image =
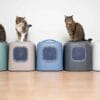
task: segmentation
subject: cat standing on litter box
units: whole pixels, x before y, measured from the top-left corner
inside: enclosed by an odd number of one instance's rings
[[[3,25],[1,23],[0,26],[0,43],[2,41],[6,41],[6,33]]]
[[[85,41],[85,33],[83,28],[81,24],[74,21],[73,16],[65,16],[65,20],[66,28],[67,29],[70,36],[71,41]],[[88,41],[91,41],[93,39],[88,39]]]
[[[18,17],[17,15],[16,20],[16,29],[18,37],[18,41],[21,41],[22,42],[27,40],[28,30],[29,32],[29,27],[33,26],[29,24],[28,24],[26,20],[25,21],[25,17]]]

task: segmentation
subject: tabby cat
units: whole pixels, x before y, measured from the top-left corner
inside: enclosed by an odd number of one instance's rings
[[[18,37],[18,41],[24,42],[22,41],[27,41],[27,37],[29,29],[29,27],[33,26],[29,24],[28,24],[26,20],[25,21],[25,17],[18,17],[17,15],[16,20],[16,29]]]
[[[3,25],[1,23],[0,26],[0,41],[3,41],[1,42],[6,41],[6,33]]]
[[[85,33],[83,28],[81,24],[74,21],[73,16],[65,16],[65,20],[66,28],[67,29],[70,36],[70,40],[73,41],[85,41]],[[88,41],[91,41],[93,39],[88,39]]]

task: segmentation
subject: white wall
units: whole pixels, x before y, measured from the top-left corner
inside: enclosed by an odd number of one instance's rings
[[[30,29],[29,38],[30,40],[36,43],[41,40],[50,38],[59,40],[64,43],[65,42],[67,41],[69,37],[68,36],[67,29],[66,31],[64,20],[64,15],[74,15],[74,19],[82,24],[85,30],[86,34],[86,38],[92,37],[95,40],[100,40],[100,31],[99,33],[100,25],[100,11],[99,13],[100,7],[100,0],[0,0],[0,23],[2,23],[5,27],[7,34],[7,40],[8,42],[15,41],[17,37],[15,29],[15,20],[16,16],[25,16],[29,23],[30,23],[34,26]]]

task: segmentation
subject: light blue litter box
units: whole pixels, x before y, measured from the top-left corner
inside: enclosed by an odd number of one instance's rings
[[[35,69],[42,71],[58,71],[63,70],[63,55],[62,44],[60,42],[53,40],[45,40],[43,41],[39,43],[38,42],[37,49],[37,68]]]

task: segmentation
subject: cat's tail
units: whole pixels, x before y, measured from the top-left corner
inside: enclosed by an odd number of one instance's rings
[[[92,38],[89,38],[88,41],[91,42],[92,40]]]
[[[94,39],[91,38],[87,39],[83,39],[83,41],[88,41],[90,42]]]
[[[29,23],[28,27],[32,27],[31,23],[30,25]]]

